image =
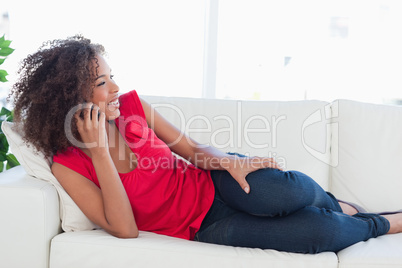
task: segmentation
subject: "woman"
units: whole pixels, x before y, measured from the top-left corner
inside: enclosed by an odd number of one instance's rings
[[[352,205],[338,201],[307,176],[297,171],[282,171],[274,159],[222,153],[212,147],[202,146],[175,128],[160,115],[134,91],[118,96],[119,88],[114,81],[110,68],[105,60],[103,47],[79,35],[65,40],[56,40],[48,43],[24,60],[20,71],[21,79],[14,85],[12,93],[15,98],[15,121],[23,123],[26,141],[30,142],[47,156],[53,156],[52,172],[64,188],[89,219],[112,235],[122,238],[137,238],[140,229],[187,239],[227,245],[266,248],[292,252],[315,253],[325,251],[337,251],[360,241],[388,233],[402,232],[402,214],[383,215],[361,213]],[[190,165],[172,155],[172,151],[195,164]]]

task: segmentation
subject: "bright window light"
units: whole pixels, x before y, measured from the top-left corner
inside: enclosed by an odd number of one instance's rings
[[[10,18],[10,38],[16,51],[11,60],[19,61],[28,54],[36,51],[43,41],[58,38],[64,38],[80,33],[96,42],[103,44],[108,52],[109,62],[122,93],[136,88],[141,94],[150,95],[201,97],[203,69],[204,7],[204,0],[149,0],[145,1],[139,0],[130,1],[122,0],[107,1],[101,0],[92,1],[80,0],[57,1],[51,0],[13,0],[8,2],[8,11]]]
[[[210,97],[236,99],[275,100],[292,100],[315,99],[330,101],[341,98],[378,103],[402,103],[402,37],[402,0],[287,0],[276,1],[266,0],[135,0],[131,1],[77,0],[62,1],[46,0],[12,0],[1,4],[0,15],[7,13],[8,22],[0,21],[0,30],[9,29],[8,37],[16,51],[6,62],[10,74],[9,80],[13,81],[18,62],[28,54],[34,52],[44,40],[63,38],[79,33],[105,46],[109,54],[109,62],[122,93],[136,88],[141,94],[192,97]]]
[[[320,99],[330,101],[341,98],[380,103],[385,102],[398,102],[402,97],[402,37],[402,2],[397,0],[380,0],[376,1],[358,0],[332,0],[328,1],[316,0],[291,0],[277,1],[255,0],[220,0],[219,18],[216,95],[218,98],[280,100]]]

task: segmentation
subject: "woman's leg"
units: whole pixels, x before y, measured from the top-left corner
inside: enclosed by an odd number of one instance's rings
[[[347,247],[358,242],[367,240],[374,237],[385,234],[389,229],[389,224],[387,220],[381,216],[374,214],[358,214],[351,216],[323,208],[309,206],[301,209],[287,216],[267,217],[254,216],[243,212],[240,212],[228,207],[225,210],[223,202],[218,200],[218,205],[214,204],[211,210],[212,213],[205,219],[205,223],[197,234],[195,239],[199,241],[218,244],[235,246],[268,249],[272,249],[289,252],[312,253],[316,253],[326,251],[331,251],[335,252]]]
[[[390,228],[389,221],[383,217],[376,214],[365,214],[361,213],[351,216],[344,214],[338,202],[331,194],[324,191],[314,180],[302,173],[295,171],[286,172],[269,168],[250,173],[246,178],[252,190],[247,195],[227,171],[212,171],[211,175],[215,185],[216,191],[215,201],[209,213],[196,236],[196,240],[206,242],[226,245],[272,249],[291,252],[315,253],[326,251],[338,251],[355,243],[387,233]]]
[[[250,193],[246,194],[228,172],[217,170],[211,171],[211,175],[215,185],[216,191],[218,191],[224,202],[236,209],[253,215],[262,216],[284,216],[295,212],[305,207],[310,206],[329,209],[338,212],[343,212],[336,199],[331,194],[326,192],[312,179],[303,173],[296,171],[284,171],[268,168],[255,171],[247,175],[246,179],[250,185]]]

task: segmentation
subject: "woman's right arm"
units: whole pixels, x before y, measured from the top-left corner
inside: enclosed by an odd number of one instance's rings
[[[93,222],[109,233],[120,238],[133,238],[138,237],[138,229],[134,217],[130,203],[123,185],[109,153],[107,143],[106,146],[99,146],[90,149],[92,160],[98,179],[100,185],[100,189],[91,181],[80,174],[56,162],[52,166],[52,171],[55,176],[62,186],[86,216]],[[89,119],[89,112],[84,119],[78,119],[78,128],[84,142],[97,142],[101,145],[100,139],[106,135],[104,127],[105,115],[101,114],[99,121]],[[93,118],[96,118],[97,110],[94,108],[94,114]]]

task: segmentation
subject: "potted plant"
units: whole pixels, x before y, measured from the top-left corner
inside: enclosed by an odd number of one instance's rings
[[[9,145],[5,135],[0,128],[0,172],[4,171],[4,167],[8,169],[13,167],[19,165],[19,163],[16,158],[13,154],[9,152]],[[0,39],[0,65],[3,64],[7,56],[9,56],[15,49],[10,48],[11,40],[6,40],[4,34]],[[0,125],[5,121],[13,122],[13,112],[2,106],[0,113]],[[6,76],[9,74],[4,70],[0,68],[0,82],[7,82]]]

